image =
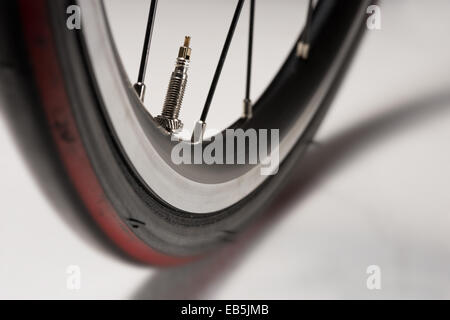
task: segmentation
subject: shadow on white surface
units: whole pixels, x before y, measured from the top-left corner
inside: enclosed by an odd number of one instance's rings
[[[440,117],[450,110],[450,91],[447,87],[423,97],[412,97],[409,101],[389,107],[389,111],[385,111],[375,117],[368,119],[349,128],[327,141],[312,144],[311,149],[298,166],[291,180],[264,215],[265,219],[264,226],[258,230],[254,228],[236,239],[235,243],[229,245],[203,260],[187,265],[159,271],[151,276],[149,280],[139,288],[131,298],[136,299],[203,299],[208,298],[207,294],[220,282],[244,261],[248,253],[254,248],[258,246],[258,242],[267,230],[282,219],[292,206],[299,203],[313,190],[320,179],[338,169],[340,165],[380,140],[386,139],[398,132],[433,117]]]

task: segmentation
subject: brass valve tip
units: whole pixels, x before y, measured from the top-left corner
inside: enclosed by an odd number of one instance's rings
[[[185,47],[189,47],[191,38],[190,36],[185,36],[184,43],[183,47],[184,46]]]
[[[189,36],[185,36],[184,43],[182,47],[180,47],[178,58],[183,58],[189,60],[190,60],[191,52],[190,43],[191,37]]]

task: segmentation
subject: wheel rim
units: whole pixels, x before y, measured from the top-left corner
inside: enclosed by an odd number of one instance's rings
[[[231,206],[247,196],[265,181],[268,177],[260,174],[261,165],[244,165],[228,166],[222,175],[216,173],[224,170],[218,165],[202,165],[186,168],[172,164],[169,155],[173,145],[161,133],[158,129],[151,126],[143,127],[142,122],[148,120],[140,110],[140,101],[130,89],[129,82],[119,62],[119,58],[113,42],[101,2],[86,0],[79,0],[84,15],[83,35],[94,76],[106,110],[117,138],[131,164],[146,186],[163,201],[172,207],[185,211],[199,214],[215,212]],[[348,34],[325,75],[316,85],[318,89],[312,96],[302,97],[307,103],[296,121],[284,121],[283,128],[280,133],[279,159],[281,163],[307,127],[320,105],[322,98],[328,90],[336,75],[361,21],[355,20],[350,28]],[[253,120],[242,127],[271,128],[266,115],[259,111],[267,107],[261,105],[261,100],[271,99],[265,94],[255,105],[256,112]],[[294,49],[284,67],[289,70],[295,62]],[[272,84],[272,88],[277,84]]]

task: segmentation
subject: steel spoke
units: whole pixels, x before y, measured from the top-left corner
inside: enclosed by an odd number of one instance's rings
[[[219,61],[217,66],[207,98],[201,116],[200,121],[204,123],[206,120],[210,107],[213,98],[226,58],[236,27],[241,13],[244,2],[244,0],[239,0],[235,10],[231,24],[227,35]]]
[[[154,23],[158,0],[152,0],[150,6],[147,24],[144,42],[139,71],[137,83],[134,86],[135,89],[139,96],[142,101],[144,100],[145,92],[146,87],[144,82],[145,80],[147,66],[153,30]]]
[[[252,68],[253,46],[254,25],[255,5],[255,0],[250,0],[250,9],[249,30],[248,47],[247,66],[247,70],[246,87],[244,103],[244,118],[252,118],[252,112],[251,89],[251,78]]]

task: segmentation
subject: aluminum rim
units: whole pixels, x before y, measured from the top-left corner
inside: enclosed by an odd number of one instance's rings
[[[204,214],[218,211],[229,207],[246,197],[265,181],[268,177],[260,174],[261,165],[253,165],[245,174],[229,180],[225,178],[223,182],[207,183],[199,182],[185,176],[174,170],[159,154],[157,141],[146,134],[140,124],[138,116],[133,109],[134,100],[130,99],[130,90],[133,90],[130,81],[124,77],[115,47],[111,39],[107,18],[104,11],[102,1],[79,0],[83,15],[83,34],[87,52],[99,92],[111,123],[124,152],[136,171],[148,187],[161,199],[168,204],[178,209],[197,214]],[[346,42],[340,48],[335,62],[323,79],[318,91],[313,96],[303,113],[291,128],[282,138],[279,145],[279,159],[281,164],[307,127],[320,106],[321,98],[329,90],[343,60],[353,35],[349,34],[346,38]],[[358,28],[353,27],[351,32],[356,33]]]

